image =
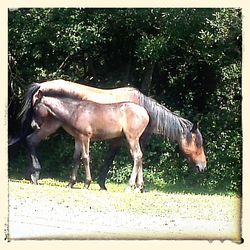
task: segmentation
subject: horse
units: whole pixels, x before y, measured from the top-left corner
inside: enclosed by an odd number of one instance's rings
[[[128,102],[124,102],[109,104],[101,104],[86,100],[79,100],[78,98],[55,96],[47,96],[38,90],[36,102],[34,103],[33,114],[31,125],[35,130],[34,134],[39,135],[40,131],[43,131],[43,126],[47,126],[48,122],[52,120],[55,122],[50,122],[51,129],[53,130],[59,126],[64,128],[64,130],[74,137],[75,141],[74,166],[75,165],[74,171],[77,171],[80,164],[80,157],[81,153],[85,168],[85,181],[84,186],[87,190],[92,180],[89,164],[89,149],[90,141],[107,140],[118,138],[126,138],[129,146],[131,155],[134,161],[133,170],[129,182],[129,189],[134,188],[141,190],[143,189],[142,158],[143,155],[140,146],[139,140],[146,128],[149,122],[149,117],[147,111],[142,107],[134,103]],[[37,138],[32,134],[29,138],[29,142]],[[74,174],[72,178],[77,174]]]
[[[160,135],[164,138],[177,143],[183,154],[194,169],[199,172],[203,172],[207,167],[206,157],[203,146],[203,139],[197,123],[193,123],[186,119],[175,114],[152,98],[146,96],[137,89],[130,87],[126,87],[111,89],[104,89],[96,88],[60,79],[39,83],[32,83],[27,90],[23,107],[20,113],[22,117],[22,126],[21,135],[14,139],[8,144],[10,145],[27,138],[27,142],[29,146],[28,153],[29,164],[25,177],[35,184],[38,180],[41,167],[36,154],[36,149],[42,138],[47,137],[55,132],[59,127],[50,125],[56,122],[52,119],[45,121],[42,129],[37,132],[31,132],[30,127],[32,116],[33,107],[37,100],[39,91],[45,94],[60,96],[65,96],[77,98],[80,100],[88,100],[104,104],[122,102],[131,102],[139,105],[145,108],[149,116],[150,120],[146,131],[141,138],[141,146],[143,147],[153,133]],[[115,157],[121,146],[121,140],[113,140],[110,144],[110,149],[104,161],[98,181],[100,188],[106,190],[105,182],[108,171]],[[77,177],[76,176],[77,170],[73,168],[70,181],[69,186],[73,186]],[[31,139],[36,136],[35,140]]]

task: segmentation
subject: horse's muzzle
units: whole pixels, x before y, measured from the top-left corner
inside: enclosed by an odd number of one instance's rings
[[[202,163],[198,163],[200,164],[195,164],[195,167],[196,171],[200,173],[205,171],[207,169],[207,165]]]

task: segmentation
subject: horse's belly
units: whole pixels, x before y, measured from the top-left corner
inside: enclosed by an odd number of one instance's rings
[[[106,140],[115,138],[120,137],[123,135],[121,130],[114,130],[116,129],[112,130],[108,129],[98,128],[99,129],[95,129],[97,130],[93,132],[92,136],[92,140]]]

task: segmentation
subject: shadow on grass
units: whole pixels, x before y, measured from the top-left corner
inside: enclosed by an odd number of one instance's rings
[[[221,189],[211,190],[205,187],[200,186],[196,184],[197,185],[193,185],[186,183],[182,183],[180,182],[172,185],[167,183],[163,184],[149,183],[145,182],[145,192],[154,192],[152,191],[167,193],[191,194],[214,195],[234,196],[241,197],[240,193],[229,192],[225,190]],[[45,173],[41,175],[40,181],[39,185],[47,185],[56,186],[67,187],[68,181],[69,179],[65,177],[59,177],[55,175],[50,175]],[[24,180],[24,176],[22,173],[18,172],[15,173],[11,172],[8,177],[10,181],[17,182],[22,182],[30,183]],[[74,185],[73,189],[83,189],[83,180],[78,180],[78,182]],[[110,184],[113,186],[117,186],[119,190],[122,189],[118,186],[126,186],[127,183],[116,183],[107,181],[107,185]],[[96,181],[94,179],[93,183],[97,185]]]
[[[209,189],[206,187],[201,186],[197,185],[190,185],[179,182],[180,183],[173,184],[169,184],[159,185],[152,183],[148,183],[145,185],[145,189],[149,191],[158,191],[166,193],[173,193],[186,194],[190,194],[215,195],[234,196],[241,197],[241,193],[231,192],[226,190],[222,188],[220,190],[219,188],[215,189]]]

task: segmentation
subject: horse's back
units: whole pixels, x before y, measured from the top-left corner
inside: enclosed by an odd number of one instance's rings
[[[107,103],[128,102],[132,102],[139,103],[139,91],[132,87],[123,87],[119,88],[105,89],[93,87],[86,85],[60,79],[54,80],[41,83],[40,89],[46,93],[53,93],[62,94],[78,98],[84,100],[88,100],[93,101],[99,103]]]

